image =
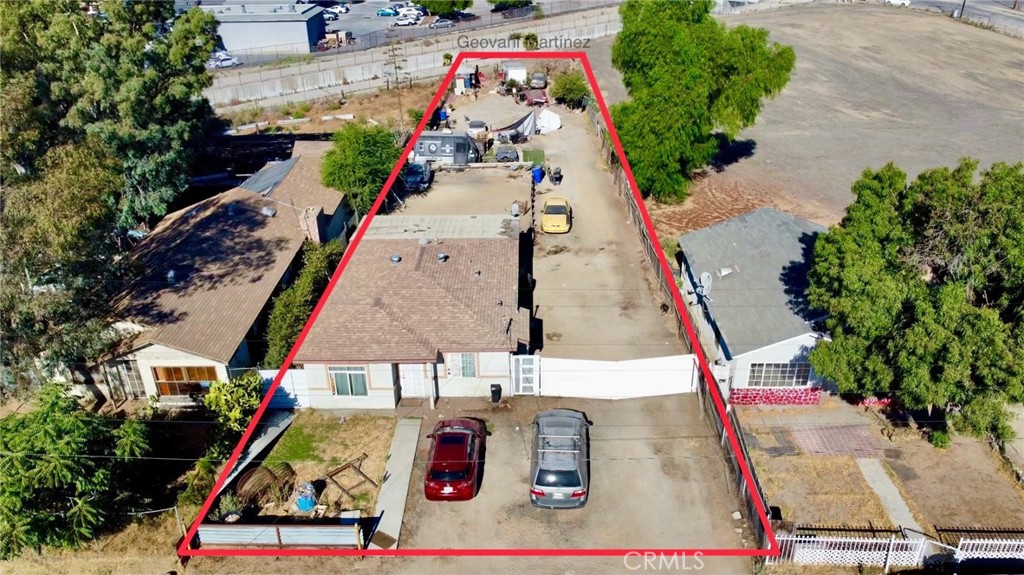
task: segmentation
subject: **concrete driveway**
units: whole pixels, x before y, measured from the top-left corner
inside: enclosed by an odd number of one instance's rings
[[[405,511],[402,548],[710,548],[738,548],[751,541],[744,525],[729,516],[739,505],[729,490],[726,470],[716,438],[710,437],[708,425],[701,419],[694,396],[611,401],[516,397],[508,407],[493,408],[484,399],[443,400],[435,413],[427,410]],[[591,475],[590,498],[585,508],[572,510],[535,509],[529,502],[528,490],[532,435],[530,425],[537,412],[558,406],[584,411],[591,421]],[[435,420],[457,415],[482,418],[493,432],[487,440],[486,460],[480,492],[472,501],[455,503],[426,502],[422,488],[429,444],[425,436]]]

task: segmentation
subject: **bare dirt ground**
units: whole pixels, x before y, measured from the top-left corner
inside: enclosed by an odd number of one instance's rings
[[[864,408],[852,406],[829,397],[820,408],[740,407],[738,413],[746,433],[754,438],[747,444],[770,505],[780,506],[786,520],[809,523],[886,526],[892,525],[878,498],[864,479],[856,463],[857,455],[841,453],[843,445],[837,442],[837,452],[829,454],[809,453],[802,450],[798,436],[810,432],[836,434],[847,439],[857,431],[862,431],[873,443],[881,460],[922,528],[930,532],[936,527],[1021,528],[1024,515],[1024,493],[1016,487],[999,465],[995,454],[986,443],[970,438],[957,438],[947,450],[933,448],[918,432],[885,433],[881,421]]]
[[[267,457],[267,461],[287,461],[296,472],[295,485],[318,480],[329,472],[364,455],[368,456],[361,464],[360,470],[378,484],[383,476],[396,424],[394,417],[382,417],[359,414],[345,418],[344,422],[326,412],[304,410],[299,414],[281,439]],[[378,489],[367,483],[349,491],[356,497],[355,502],[329,481],[319,501],[329,505],[328,512],[359,508],[369,515],[374,513]],[[358,474],[347,470],[334,477],[342,486],[348,488],[359,483],[362,479]],[[265,510],[267,514],[289,514],[288,507],[296,501],[294,496],[282,506]]]
[[[543,349],[546,356],[576,359],[624,360],[685,354],[688,350],[675,333],[672,316],[663,313],[651,287],[654,280],[634,230],[607,167],[600,164],[597,140],[584,114],[552,106],[564,123],[559,131],[535,137],[520,149],[544,149],[547,164],[561,167],[565,178],[558,187],[546,180],[537,187],[536,209],[540,211],[546,198],[556,195],[567,197],[574,209],[574,221],[571,233],[555,235],[538,234],[533,261],[533,275],[537,282],[533,298],[537,316],[543,323]],[[530,172],[497,168],[437,173],[432,189],[424,195],[409,198],[401,212],[405,215],[425,214],[506,214],[514,201],[530,201]],[[483,92],[478,100],[457,96],[453,101],[457,122],[464,123],[464,116],[485,121],[494,128],[510,124],[530,111],[505,98]],[[524,230],[530,226],[533,214],[524,212],[520,222]]]
[[[751,542],[749,532],[729,515],[739,507],[728,486],[727,473],[718,443],[700,414],[695,396],[675,396],[637,400],[604,401],[555,398],[516,397],[509,407],[494,408],[485,400],[442,400],[437,412],[428,412],[429,417],[475,416],[487,421],[493,434],[487,438],[486,463],[480,492],[472,501],[453,503],[429,502],[422,495],[422,483],[430,441],[421,437],[403,524],[402,545],[407,548],[688,548],[735,548]],[[539,411],[556,407],[582,410],[594,424],[591,430],[591,475],[590,498],[584,509],[550,510],[533,508],[528,497],[532,435],[531,422]]]
[[[852,200],[851,185],[865,168],[877,169],[892,160],[912,177],[926,168],[953,165],[961,155],[979,157],[982,168],[998,161],[1024,160],[1024,111],[1018,95],[1024,91],[1024,45],[1018,40],[929,13],[885,10],[883,6],[851,4],[806,6],[723,17],[728,25],[744,24],[769,29],[772,40],[794,47],[798,60],[789,85],[777,98],[766,103],[756,125],[744,131],[739,138],[756,144],[752,154],[697,183],[689,200],[681,206],[649,206],[660,234],[678,235],[767,204],[823,224],[837,223]],[[610,65],[611,37],[592,41],[589,54],[602,90],[611,103],[627,98],[618,73]]]

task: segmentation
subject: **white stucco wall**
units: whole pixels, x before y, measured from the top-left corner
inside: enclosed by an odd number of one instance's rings
[[[438,365],[438,386],[439,397],[489,397],[491,384],[502,384],[503,395],[510,395],[510,354],[506,352],[481,352],[476,354],[477,377],[461,377],[453,375],[448,365]],[[448,354],[444,354],[444,360],[448,360]]]
[[[747,387],[750,365],[754,363],[773,363],[806,362],[807,355],[816,344],[819,336],[810,331],[809,333],[746,353],[735,357],[730,364],[732,375],[732,388]],[[811,372],[811,383],[816,385],[823,382]]]
[[[151,344],[119,359],[132,360],[137,361],[140,375],[148,396],[159,395],[154,376],[153,368],[160,367],[216,367],[218,380],[228,381],[228,372],[226,364],[218,362],[189,353],[157,344]]]
[[[303,366],[306,376],[306,383],[310,400],[310,407],[324,409],[350,409],[354,408],[369,409],[393,409],[395,406],[393,381],[390,364],[370,364],[361,366],[367,368],[367,396],[340,396],[335,393],[332,379],[328,375],[328,365],[322,364],[307,364]]]

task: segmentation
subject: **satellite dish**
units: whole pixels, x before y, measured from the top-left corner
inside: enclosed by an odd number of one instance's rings
[[[700,275],[698,282],[699,286],[698,292],[703,296],[707,296],[710,291],[711,286],[712,282],[712,276],[709,272],[705,272]]]

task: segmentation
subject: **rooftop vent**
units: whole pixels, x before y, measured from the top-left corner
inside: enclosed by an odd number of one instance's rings
[[[431,243],[431,239],[423,237],[425,238],[420,238],[418,243],[423,246],[428,245]]]
[[[718,269],[716,273],[717,273],[718,278],[721,278],[732,273],[733,273],[734,269],[729,267],[723,267]]]
[[[277,213],[276,209],[273,208],[268,206],[261,209],[261,214],[268,217],[274,217]]]
[[[167,271],[166,275],[166,279],[167,283],[173,286],[177,284],[176,273],[173,269]]]
[[[240,7],[242,12],[245,13],[247,12],[246,7],[243,3]]]
[[[482,272],[479,270],[478,270],[474,272],[474,274],[475,276],[480,277]]]
[[[437,254],[437,259],[440,263],[444,263],[449,259],[449,255],[443,252],[441,252]]]
[[[397,255],[391,255],[390,260],[393,265],[397,265],[402,260],[401,256]]]

